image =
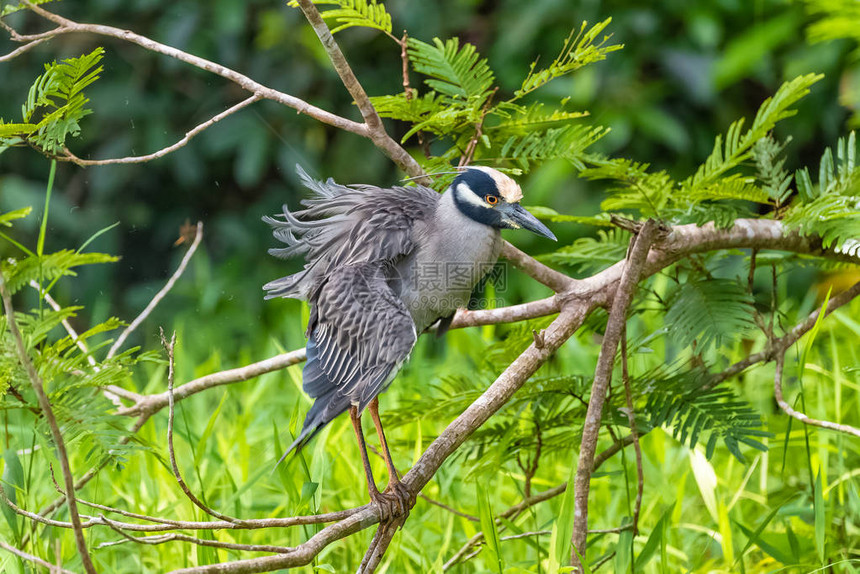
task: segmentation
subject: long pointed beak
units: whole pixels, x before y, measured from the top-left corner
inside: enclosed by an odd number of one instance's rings
[[[523,228],[550,239],[557,241],[556,236],[541,222],[533,215],[517,203],[506,204],[502,209],[504,218],[513,228]]]

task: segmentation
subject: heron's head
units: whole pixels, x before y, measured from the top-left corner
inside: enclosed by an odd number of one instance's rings
[[[515,229],[523,228],[556,241],[554,234],[542,223],[519,204],[523,196],[521,188],[513,179],[501,172],[492,168],[480,166],[470,166],[462,171],[451,184],[454,201],[462,213],[474,220],[496,228]]]

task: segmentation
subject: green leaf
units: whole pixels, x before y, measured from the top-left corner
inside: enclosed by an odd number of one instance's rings
[[[638,556],[636,557],[634,565],[634,571],[642,571],[652,558],[658,549],[664,542],[664,534],[675,505],[670,505],[665,511],[652,530]]]
[[[504,569],[501,554],[501,550],[497,526],[490,505],[488,491],[482,487],[480,482],[476,481],[476,496],[478,503],[479,517],[482,531],[489,551],[492,557],[491,559],[495,565],[499,574],[503,574]]]
[[[485,59],[480,57],[473,45],[467,43],[461,48],[457,37],[443,41],[435,37],[433,46],[413,38],[408,38],[408,54],[414,70],[430,77],[425,83],[438,92],[454,98],[475,99],[479,107],[489,94],[494,80],[493,73]]]
[[[0,214],[0,226],[12,227],[12,223],[10,222],[27,217],[32,211],[32,206],[23,208]]]
[[[85,106],[89,100],[83,95],[83,90],[98,79],[103,69],[99,64],[104,54],[103,48],[99,47],[88,54],[45,65],[45,73],[36,78],[28,93],[27,99],[22,107],[23,124],[0,124],[0,145],[11,145],[26,142],[49,154],[57,154],[63,151],[68,136],[77,136],[80,132],[80,120],[93,112]]]
[[[672,337],[685,347],[697,344],[696,351],[700,352],[712,346],[719,347],[724,341],[733,340],[752,326],[752,298],[737,281],[722,279],[702,279],[685,282],[669,296],[665,324]]]
[[[776,560],[785,565],[790,565],[796,562],[792,557],[786,554],[780,549],[764,540],[761,535],[763,529],[757,529],[753,531],[738,521],[733,521],[749,539],[746,547],[744,551],[753,543],[757,546],[764,552]],[[765,525],[772,519],[772,515],[768,515],[763,523]],[[742,560],[743,552],[739,559]]]
[[[575,495],[573,486],[575,482],[576,472],[576,464],[571,463],[570,470],[566,488],[562,500],[561,508],[552,529],[554,542],[550,549],[550,564],[557,568],[563,564],[567,564],[571,555],[571,539],[573,531],[574,521]],[[580,560],[585,565],[584,558]]]
[[[815,545],[821,565],[825,563],[826,555],[825,535],[827,529],[825,511],[825,503],[823,493],[821,478],[821,469],[819,468],[815,481],[813,502],[814,508],[814,521]]]
[[[41,278],[48,280],[63,276],[75,276],[76,274],[72,269],[79,266],[93,264],[114,262],[119,261],[118,257],[100,253],[77,253],[71,250],[64,250],[41,256],[34,255],[20,260],[8,260],[0,262],[0,266],[7,279],[8,286],[11,292],[15,293],[32,280],[37,280]]]
[[[614,572],[620,574],[626,574],[630,569],[632,561],[632,552],[633,534],[632,527],[626,529],[619,533],[617,542],[614,568]],[[632,520],[629,516],[625,516],[622,521],[622,526],[632,526]]]
[[[536,71],[537,61],[532,63],[529,72],[520,89],[515,92],[515,99],[530,93],[545,85],[554,79],[571,73],[591,63],[604,60],[609,53],[622,49],[623,45],[616,44],[605,46],[612,35],[605,35],[598,41],[598,37],[611,22],[611,17],[586,30],[588,23],[583,22],[574,38],[575,29],[571,30],[570,34],[566,40],[560,53],[552,63],[547,68]]]
[[[538,257],[539,260],[552,264],[568,265],[583,272],[596,272],[618,262],[624,258],[629,244],[629,233],[619,228],[613,228],[606,231],[599,229],[596,238],[588,237],[578,239],[571,245],[562,248],[552,253]]]
[[[210,416],[204,431],[201,435],[194,450],[194,466],[198,468],[205,453],[208,441],[214,429],[217,419],[226,400],[228,393],[225,392],[216,408]]]
[[[824,76],[819,74],[806,74],[783,84],[771,98],[767,98],[761,105],[749,130],[742,132],[744,122],[743,118],[732,123],[725,136],[717,136],[712,153],[699,168],[696,173],[681,184],[685,196],[715,183],[723,175],[752,157],[752,146],[759,140],[767,136],[776,124],[783,119],[793,116],[797,112],[790,107],[808,93],[811,86]]]
[[[387,12],[384,5],[376,0],[331,0],[312,0],[317,5],[332,5],[338,8],[322,11],[321,16],[326,20],[334,20],[339,25],[331,29],[332,35],[351,27],[362,27],[380,30],[390,35],[392,30],[392,18]],[[290,1],[289,6],[298,8],[298,2]]]

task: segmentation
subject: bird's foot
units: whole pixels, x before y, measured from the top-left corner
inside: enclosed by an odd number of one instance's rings
[[[400,518],[405,521],[415,501],[415,497],[403,483],[398,480],[396,481],[391,481],[383,493],[377,492],[371,496],[380,513],[380,523],[386,523],[394,519]]]

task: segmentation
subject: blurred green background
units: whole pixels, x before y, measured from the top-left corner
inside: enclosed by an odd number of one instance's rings
[[[474,43],[496,71],[502,89],[515,90],[534,58],[550,62],[572,27],[612,16],[612,41],[626,45],[609,59],[552,83],[539,94],[552,103],[569,96],[570,107],[590,110],[590,121],[613,129],[598,145],[598,150],[646,162],[677,175],[687,174],[712,150],[713,138],[739,116],[751,117],[758,105],[785,80],[805,72],[824,72],[826,77],[800,105],[800,114],[779,127],[792,135],[788,168],[817,163],[823,149],[844,133],[851,110],[838,102],[850,100],[850,85],[860,72],[849,41],[808,44],[803,35],[811,19],[798,2],[722,0],[692,3],[679,0],[658,3],[539,0],[530,3],[457,1],[429,2],[387,1],[397,33],[404,28],[421,40],[453,36]],[[402,175],[368,140],[330,128],[271,102],[260,102],[208,130],[180,151],[148,164],[86,168],[60,163],[47,248],[80,245],[92,232],[119,221],[119,225],[99,238],[92,249],[123,255],[122,263],[85,270],[86,279],[60,295],[88,305],[98,320],[110,314],[128,318],[141,309],[176,265],[182,250],[172,247],[184,220],[202,220],[206,227],[205,254],[196,260],[194,271],[155,312],[135,342],[153,343],[153,326],[180,319],[192,327],[202,322],[223,332],[220,344],[227,356],[235,352],[235,342],[259,341],[297,328],[286,319],[291,303],[263,303],[259,286],[295,267],[265,255],[273,241],[259,217],[278,211],[282,203],[295,204],[301,196],[293,166],[299,162],[313,174],[346,182],[393,184]],[[100,158],[149,153],[176,141],[189,129],[244,98],[243,92],[227,81],[127,43],[85,35],[69,35],[54,40],[1,67],[0,118],[19,119],[19,106],[44,62],[88,52],[97,45],[107,46],[103,78],[88,90],[95,113],[83,121],[83,137],[71,141],[71,149],[82,158]],[[91,0],[85,3],[63,2],[50,7],[71,18],[127,28],[240,71],[261,82],[347,117],[361,119],[299,11],[282,2]],[[350,29],[337,38],[371,96],[401,90],[400,53],[390,40],[372,30]],[[568,163],[547,163],[523,180],[527,204],[548,204],[564,214],[594,214],[602,197],[600,185],[578,181]],[[23,148],[0,153],[0,209],[42,204],[49,161]],[[524,234],[510,233],[509,238],[525,249],[541,252],[550,246]],[[25,32],[44,28],[35,18],[16,15],[8,20]],[[563,243],[591,229],[556,225]],[[15,47],[2,33],[0,48],[4,53]],[[404,125],[389,125],[392,134],[404,134]],[[30,231],[36,230],[37,217],[29,218]],[[512,303],[526,295],[514,289]]]

